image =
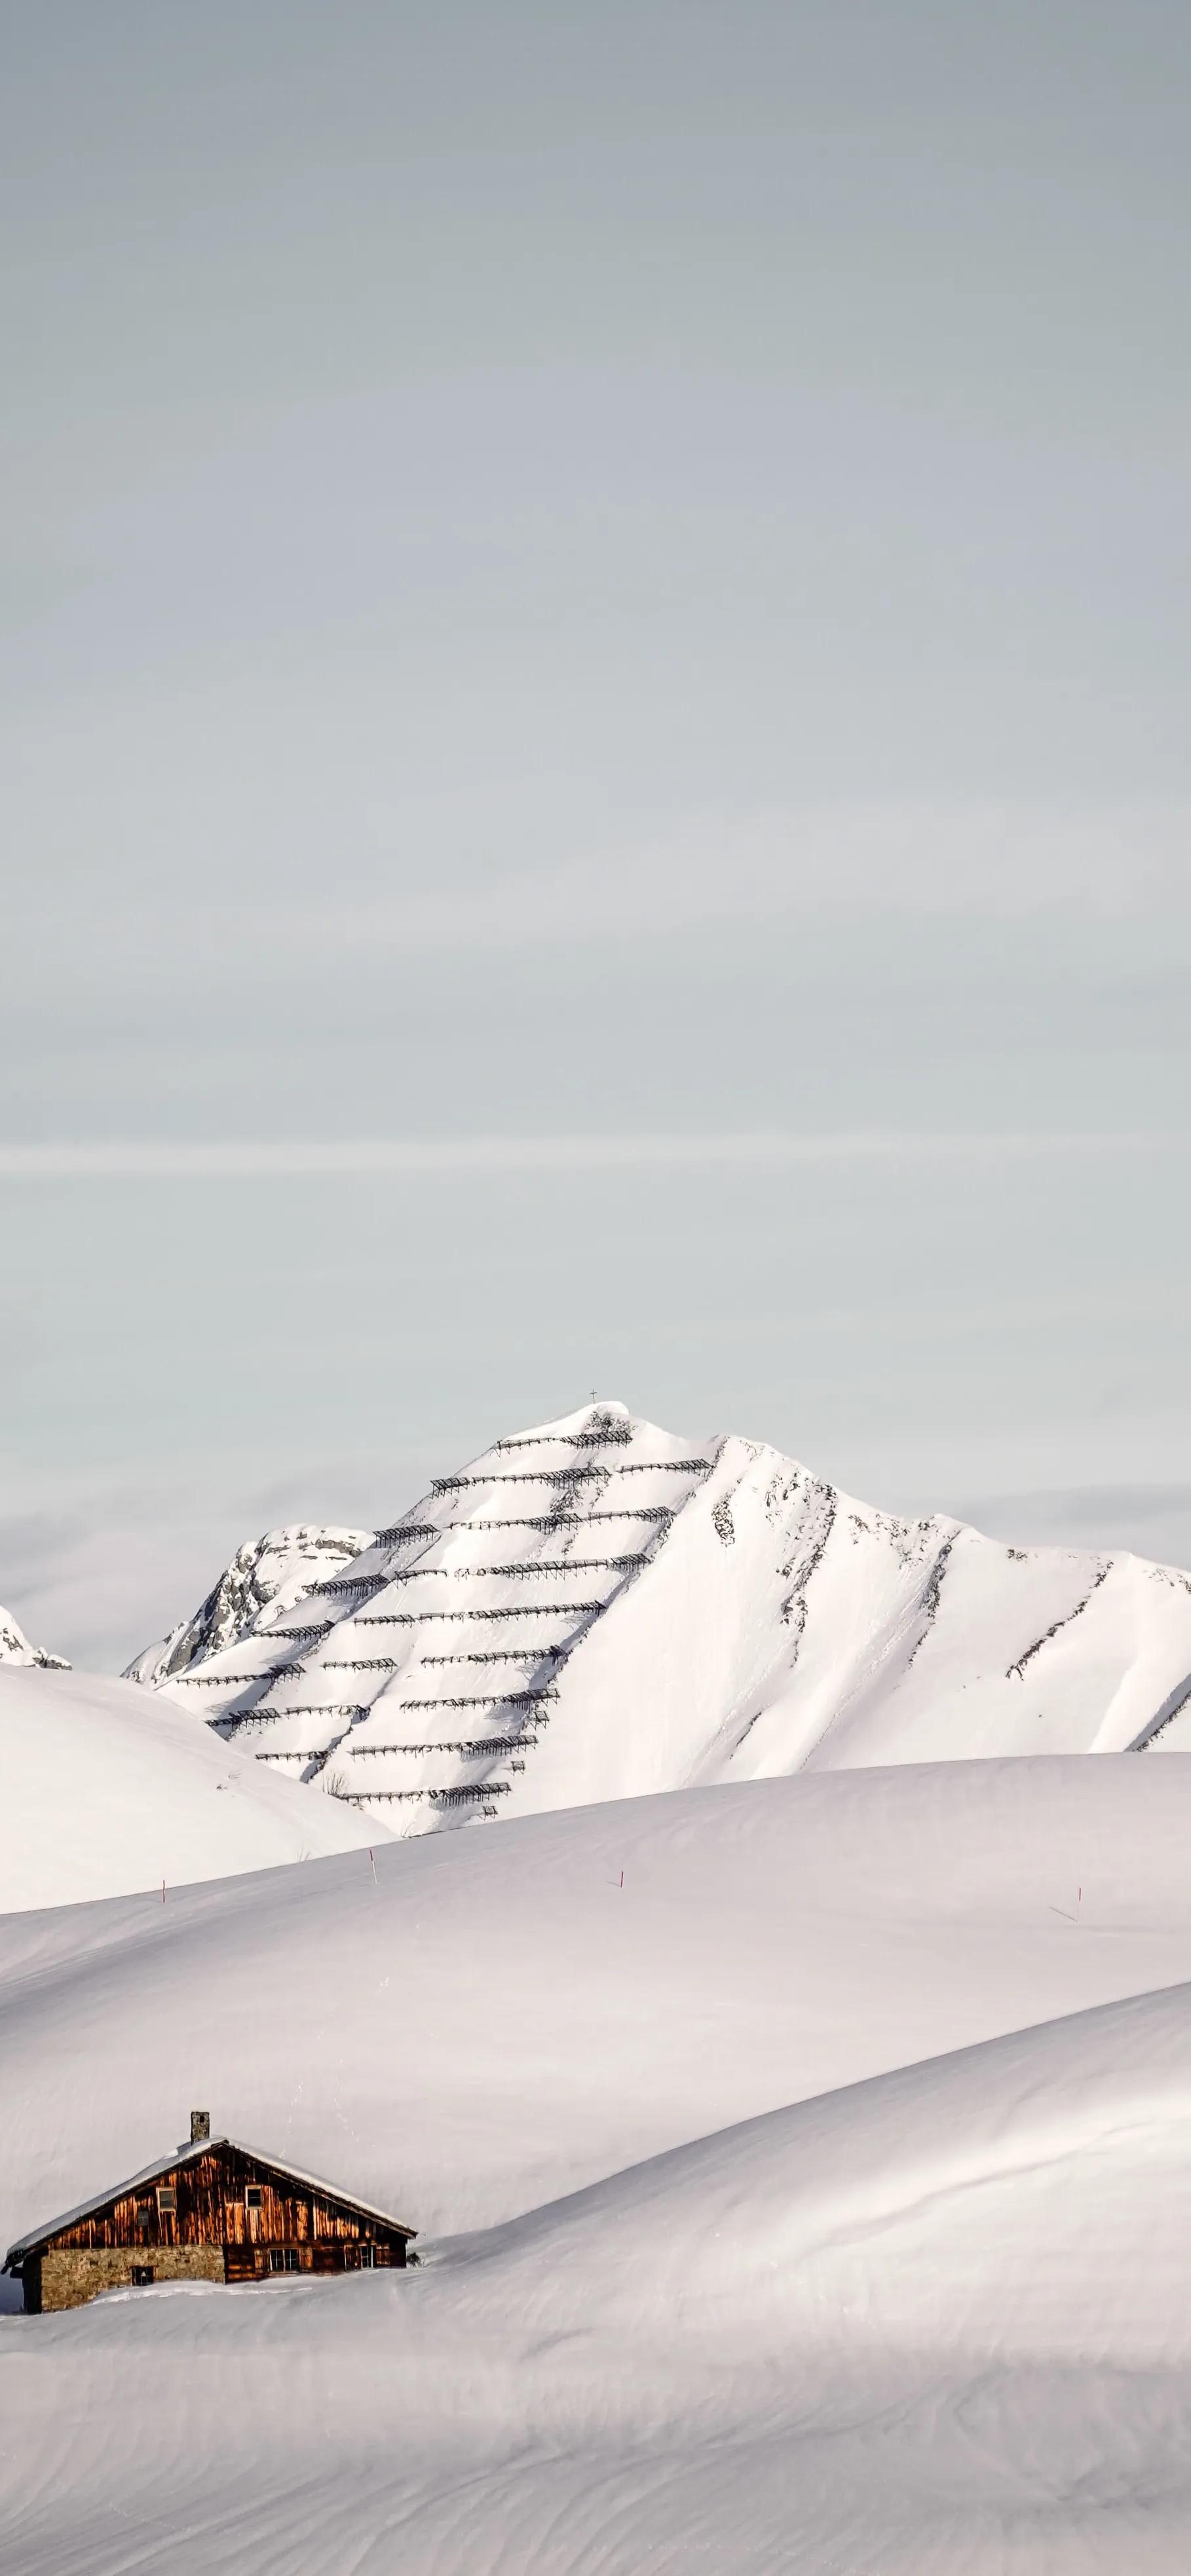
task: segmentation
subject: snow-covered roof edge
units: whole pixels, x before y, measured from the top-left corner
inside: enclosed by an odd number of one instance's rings
[[[9,2272],[19,2260],[67,2227],[217,2147],[229,2147],[293,2181],[298,2182],[360,2214],[378,2220],[411,2239],[419,2232],[389,2213],[325,2180],[288,2165],[285,2161],[225,2134],[180,2147],[113,2187],[104,2190],[19,2239],[7,2250],[0,2271]]]

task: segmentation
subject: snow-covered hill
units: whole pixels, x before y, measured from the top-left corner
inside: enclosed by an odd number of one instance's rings
[[[249,1613],[240,1583],[230,1626],[207,1614],[133,1666],[266,1764],[322,1786],[405,1835],[470,1820],[819,1767],[1191,1743],[1191,1575],[1130,1557],[1005,1546],[941,1516],[909,1522],[854,1501],[772,1449],[735,1437],[692,1444],[606,1403],[500,1441],[462,1472],[442,1478],[397,1524],[371,1535],[308,1532],[309,1580],[284,1532],[258,1549],[288,1550],[286,1580]],[[317,1548],[350,1541],[351,1566],[317,1577]]]
[[[7,1666],[0,1668],[0,1911],[66,1905],[134,1890],[219,1877],[351,1848],[386,1836],[383,1828],[271,1773],[125,1681]]]
[[[74,2314],[0,2321],[5,2408],[1,2507],[12,2576],[115,2576],[133,2564],[191,2576],[342,2576],[397,2564],[410,2575],[675,2576],[689,2567],[763,2576],[1182,2576],[1191,2542],[1191,2326],[1177,2251],[1191,2226],[1190,1765],[1049,1760],[829,1773],[527,1819],[499,1835],[391,1846],[250,1879],[0,1923],[0,2040],[7,2085],[0,2235],[7,2241],[181,2136],[190,2104],[421,2224],[419,2272],[244,2290],[194,2284],[118,2293]]]
[[[48,1670],[69,1670],[67,1660],[43,1649],[32,1646],[11,1614],[0,1607],[0,1667],[7,1665]]]
[[[215,2123],[436,2233],[487,2226],[705,2132],[1036,2021],[1191,1977],[1191,1766],[1114,1757],[823,1773],[531,1817],[490,1836],[433,1836],[228,1880],[90,1906],[0,1918],[0,2054],[6,2093],[0,2180],[0,2248],[102,2180],[146,2165],[193,2103],[210,2107]]]

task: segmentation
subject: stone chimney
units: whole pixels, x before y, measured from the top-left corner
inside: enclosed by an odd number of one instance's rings
[[[190,2141],[191,2145],[209,2140],[211,2132],[210,2112],[205,2110],[192,2110],[190,2116]]]

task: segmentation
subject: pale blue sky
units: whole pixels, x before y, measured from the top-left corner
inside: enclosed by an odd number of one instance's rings
[[[885,1500],[934,1500],[1185,1552],[1191,1383],[1180,1313],[1187,1262],[1188,683],[1188,16],[1175,5],[691,7],[88,6],[46,4],[6,33],[3,330],[12,383],[2,513],[6,960],[0,1149],[146,1143],[183,1157],[173,1177],[20,1177],[2,1161],[0,1599],[81,1651],[128,1652],[273,1511],[389,1517],[426,1472],[597,1385],[684,1428],[767,1435]],[[441,1143],[442,1170],[196,1179],[183,1158],[196,1143]],[[714,1140],[740,1132],[913,1139],[911,1148],[731,1166]],[[684,1138],[687,1161],[632,1167],[640,1136]],[[471,1138],[501,1142],[505,1165],[450,1166]],[[550,1169],[517,1168],[523,1138],[552,1139]]]

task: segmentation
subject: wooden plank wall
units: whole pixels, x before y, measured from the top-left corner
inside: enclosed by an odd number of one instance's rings
[[[405,2262],[403,2231],[364,2217],[338,2201],[281,2176],[238,2149],[215,2145],[209,2152],[177,2166],[137,2192],[122,2195],[97,2212],[56,2233],[51,2241],[56,2247],[94,2250],[138,2247],[149,2243],[174,2246],[339,2245],[345,2249],[369,2240],[390,2249],[393,2262]],[[261,2189],[261,2208],[247,2209],[244,2192],[250,2184]],[[161,2189],[172,2189],[177,2199],[173,2211],[161,2207]]]

